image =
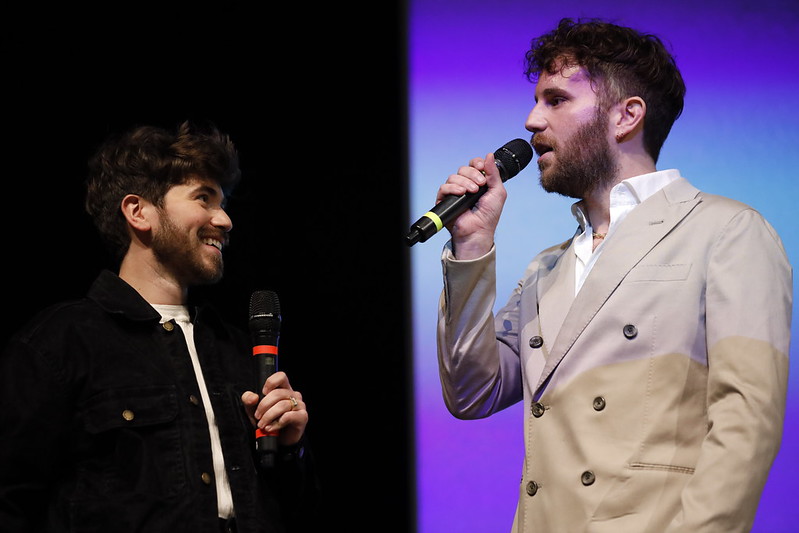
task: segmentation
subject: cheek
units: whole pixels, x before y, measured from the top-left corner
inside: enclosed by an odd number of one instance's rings
[[[207,224],[210,217],[204,208],[186,208],[177,213],[174,219],[177,224],[181,227],[188,229],[201,227]]]
[[[584,126],[591,123],[596,123],[597,119],[598,119],[597,108],[593,106],[587,106],[582,108],[574,113],[573,122],[580,126]]]

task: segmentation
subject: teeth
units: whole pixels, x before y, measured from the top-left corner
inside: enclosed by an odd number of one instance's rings
[[[206,238],[207,239],[202,239],[203,244],[210,245],[215,247],[221,251],[222,249],[222,242],[214,239]]]

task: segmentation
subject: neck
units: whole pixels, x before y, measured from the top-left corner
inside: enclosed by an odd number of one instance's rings
[[[131,285],[148,302],[152,304],[185,305],[188,297],[188,288],[183,286],[172,276],[168,274],[158,262],[141,260],[126,255],[120,266],[119,277]]]
[[[593,190],[582,199],[586,214],[594,232],[599,233],[607,233],[610,222],[610,191],[617,185],[626,179],[656,171],[656,166],[650,157],[641,151],[626,149],[618,153],[619,166],[616,178],[603,187]]]

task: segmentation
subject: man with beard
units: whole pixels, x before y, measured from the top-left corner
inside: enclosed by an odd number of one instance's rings
[[[233,224],[225,210],[226,198],[240,179],[237,151],[228,137],[213,127],[201,129],[184,122],[173,132],[147,125],[106,141],[89,163],[86,208],[119,264],[118,274],[103,270],[84,299],[55,305],[37,316],[11,340],[0,361],[0,523],[6,531],[165,532],[300,532],[300,518],[313,500],[315,485],[304,435],[309,416],[300,392],[293,389],[285,372],[276,372],[258,384],[251,342],[245,332],[228,324],[209,307],[189,302],[189,288],[219,281],[223,273],[223,251]],[[255,446],[256,428],[278,439],[273,461],[263,461]]]
[[[470,161],[440,187],[437,199],[489,187],[478,203],[447,226],[451,236],[442,255],[444,288],[440,302],[438,332],[439,364],[444,400],[455,417],[466,419],[484,418],[522,400],[525,407],[525,456],[513,531],[624,532],[748,532],[771,465],[780,445],[786,396],[793,276],[779,237],[761,215],[743,203],[698,191],[676,169],[656,170],[660,149],[682,108],[685,87],[676,64],[657,37],[600,21],[562,20],[556,29],[535,40],[527,55],[527,75],[536,82],[534,106],[527,121],[545,190],[578,199],[572,210],[579,227],[571,239],[543,251],[533,259],[505,305],[495,315],[495,232],[506,194],[492,155]]]

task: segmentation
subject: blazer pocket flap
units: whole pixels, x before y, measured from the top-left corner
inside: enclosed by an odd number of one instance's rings
[[[104,391],[95,395],[84,404],[82,412],[86,430],[94,434],[114,429],[152,426],[172,421],[177,417],[178,409],[177,394],[174,386],[152,386],[137,388],[123,388]]]
[[[630,271],[627,279],[634,282],[641,281],[679,281],[687,279],[689,273],[691,268],[691,263],[686,264],[657,264],[639,265]]]

